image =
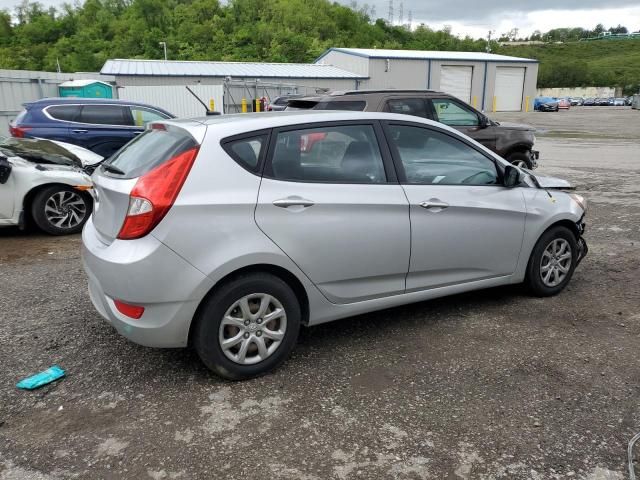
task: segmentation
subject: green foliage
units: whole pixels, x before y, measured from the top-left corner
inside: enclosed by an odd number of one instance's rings
[[[372,21],[366,8],[358,10],[325,0],[230,0],[223,4],[217,0],[85,0],[84,4],[65,5],[60,9],[47,10],[39,4],[27,0],[14,10],[12,19],[8,12],[0,11],[0,68],[56,70],[57,59],[64,71],[97,71],[107,58],[162,58],[161,41],[167,41],[170,59],[204,60],[294,62],[309,62],[332,46],[465,50],[483,50],[486,42],[469,38],[460,39],[445,31],[434,31],[423,25],[413,32],[402,27],[389,25],[382,20]]]
[[[538,78],[538,87],[606,86],[621,86],[627,94],[639,92],[637,88],[640,81],[640,40],[618,40],[611,41],[574,42],[559,44],[502,46],[497,53],[530,58],[534,58],[540,61],[540,68]]]

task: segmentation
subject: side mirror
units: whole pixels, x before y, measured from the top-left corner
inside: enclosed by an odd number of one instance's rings
[[[490,124],[488,117],[484,116],[481,116],[480,119],[479,127],[485,129],[483,128],[487,128]]]
[[[503,177],[503,185],[508,188],[512,188],[520,184],[520,173],[518,169],[514,166],[508,165],[505,169]]]

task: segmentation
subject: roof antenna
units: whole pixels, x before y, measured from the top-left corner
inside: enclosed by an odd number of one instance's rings
[[[209,109],[208,105],[202,100],[198,97],[199,96],[188,87],[190,86],[185,86],[185,87],[196,99],[199,103],[203,105],[206,111],[206,115],[209,116],[221,115],[221,112],[217,111],[213,111]]]

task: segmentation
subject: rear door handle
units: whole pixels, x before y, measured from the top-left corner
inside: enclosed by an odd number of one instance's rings
[[[88,131],[89,130],[81,129],[75,129],[71,131],[74,133],[87,133]]]
[[[143,133],[143,131],[134,131],[133,134],[135,135],[139,135]]]
[[[433,200],[424,201],[419,204],[423,208],[435,211],[439,211],[443,209],[449,208],[449,204],[436,199],[431,199]]]
[[[304,208],[310,207],[314,205],[314,202],[297,196],[292,196],[290,197],[273,201],[273,205],[282,208],[286,208],[296,206],[300,206]]]

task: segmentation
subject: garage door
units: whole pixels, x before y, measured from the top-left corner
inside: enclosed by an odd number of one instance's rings
[[[496,74],[495,90],[496,102],[496,111],[522,111],[522,102],[525,74],[525,68],[521,67],[496,67]]]
[[[441,71],[440,90],[456,97],[468,103],[471,101],[471,92],[473,67],[461,66],[442,66]]]

